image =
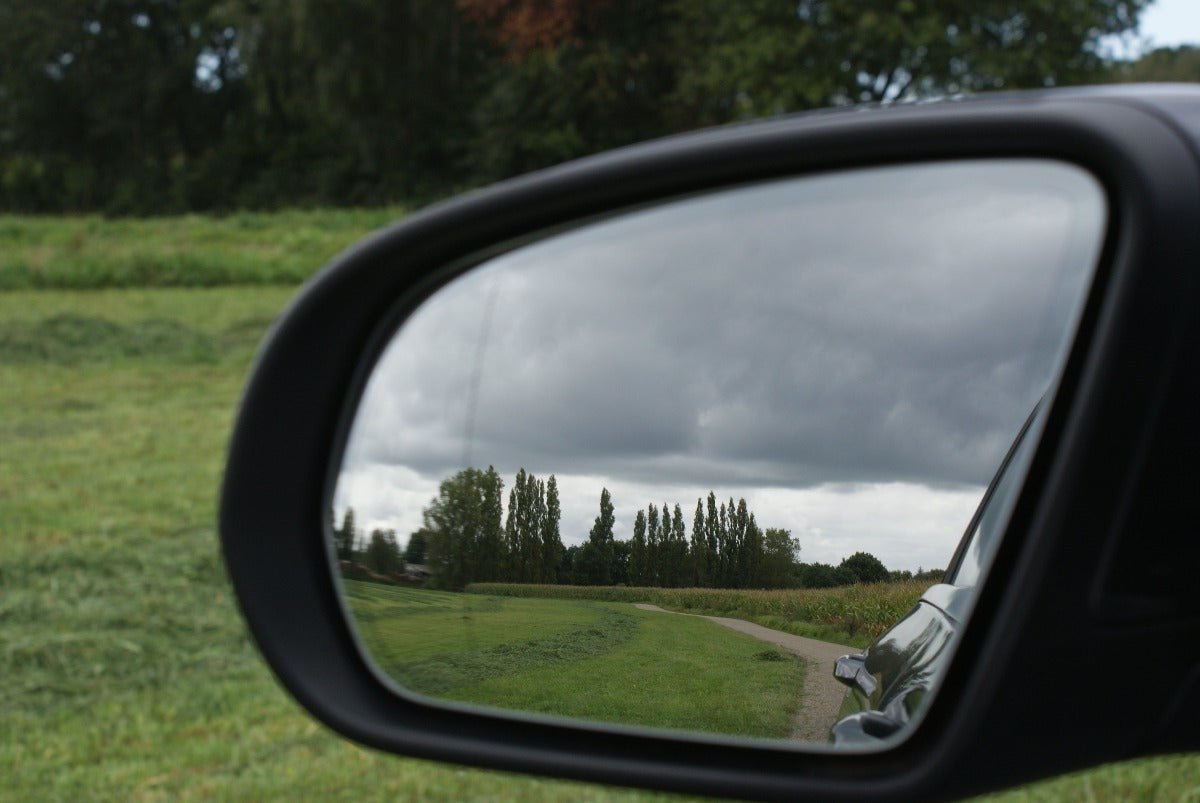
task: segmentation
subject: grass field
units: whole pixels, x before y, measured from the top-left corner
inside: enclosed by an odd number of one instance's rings
[[[678,589],[647,587],[542,585],[530,584],[480,583],[469,585],[468,592],[507,596],[642,602],[649,602],[674,611],[745,619],[778,630],[846,645],[865,647],[911,609],[930,582],[911,581],[851,586],[829,589],[788,589],[772,590],[692,588]]]
[[[125,288],[154,286],[195,287],[238,285],[294,284],[308,278],[330,258],[368,232],[402,217],[402,208],[241,213],[220,217],[193,215],[156,219],[105,219],[96,215],[62,218],[31,218],[0,215],[0,290],[37,289]]]
[[[406,687],[432,696],[505,708],[604,721],[759,737],[789,738],[802,692],[804,665],[793,656],[702,619],[641,611],[626,603],[483,596],[344,581],[361,637],[380,668]]]
[[[0,779],[0,800],[251,800],[292,799],[552,801],[649,800],[659,796],[475,770],[382,755],[350,744],[317,724],[279,689],[246,635],[221,565],[215,531],[216,490],[230,424],[255,341],[295,289],[267,285],[214,288],[0,291]],[[1004,794],[999,800],[1194,800],[1200,797],[1200,756],[1123,763]],[[183,221],[140,221],[134,230],[95,224],[135,261],[147,265],[156,250],[177,248],[172,230]],[[7,261],[16,243],[55,238],[71,242],[79,220],[5,218],[1,253]],[[266,232],[297,226],[335,230],[340,212],[262,217]],[[245,276],[255,249],[268,250],[269,233],[226,248]],[[82,286],[103,285],[46,255],[43,270]],[[0,287],[21,287],[20,269],[0,263]],[[296,271],[307,272],[325,257],[294,252]],[[267,260],[262,270],[286,276],[287,263]],[[156,328],[187,330],[184,336],[148,337]],[[220,284],[201,276],[196,285]]]

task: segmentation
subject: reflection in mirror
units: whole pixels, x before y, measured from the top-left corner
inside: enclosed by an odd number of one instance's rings
[[[669,201],[556,233],[482,262],[435,293],[404,322],[374,369],[355,417],[332,499],[332,538],[346,606],[367,655],[382,674],[409,691],[449,701],[598,721],[757,737],[869,746],[904,734],[935,690],[1023,475],[1039,426],[1031,422],[1020,449],[1009,449],[1061,369],[1103,239],[1107,214],[1102,188],[1079,168],[1046,160],[978,160],[866,169],[747,185]],[[975,513],[1000,465],[1007,475]]]

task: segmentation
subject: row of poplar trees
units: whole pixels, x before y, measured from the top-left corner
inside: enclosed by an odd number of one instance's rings
[[[689,541],[683,512],[677,502],[672,510],[665,503],[660,512],[652,503],[645,511],[639,510],[635,518],[629,556],[629,580],[632,585],[675,587],[778,587],[789,583],[799,546],[787,530],[771,528],[763,532],[743,498],[719,503],[711,490],[706,500],[697,499]]]
[[[561,511],[555,475],[543,481],[522,468],[517,473],[508,497],[507,515],[502,509],[504,481],[492,466],[484,470],[470,468],[460,471],[440,484],[438,495],[424,511],[424,526],[420,532],[427,542],[427,562],[434,586],[457,589],[471,582],[553,583],[558,581],[564,552],[559,530]]]
[[[565,549],[560,534],[561,507],[555,475],[543,480],[522,468],[516,475],[505,512],[502,508],[504,482],[492,466],[485,470],[466,468],[441,483],[438,495],[424,511],[424,527],[412,537],[421,537],[427,545],[427,562],[434,586],[456,590],[472,582],[567,583],[594,585],[621,584],[670,587],[782,587],[793,584],[799,545],[786,529],[760,528],[744,499],[718,503],[714,492],[697,501],[689,536],[681,505],[652,505],[637,512],[630,541],[614,538],[615,513],[610,492],[602,488],[597,516],[584,544]]]

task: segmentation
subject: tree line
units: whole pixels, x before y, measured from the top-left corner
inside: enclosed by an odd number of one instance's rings
[[[424,564],[434,587],[457,590],[472,582],[543,583],[671,587],[755,588],[824,587],[912,578],[912,572],[890,572],[876,557],[857,551],[837,565],[799,562],[800,544],[786,528],[762,528],[744,498],[718,502],[715,491],[697,500],[689,528],[680,504],[651,504],[636,512],[629,540],[614,538],[615,510],[609,489],[601,489],[598,513],[584,543],[565,547],[560,533],[561,507],[555,474],[543,480],[522,468],[516,473],[506,507],[502,505],[504,481],[491,465],[485,471],[468,467],[440,483],[437,495],[423,511],[423,526],[411,535],[403,553],[392,530],[375,530],[361,539],[355,527],[353,509],[346,509],[340,526],[333,529],[338,558],[385,576],[403,572],[405,564]],[[935,580],[941,571],[918,571],[917,578]]]
[[[992,90],[1102,82],[1114,75],[1098,44],[1107,35],[1134,30],[1147,0],[1014,3],[1007,0],[920,3],[814,0],[665,0],[649,3],[638,0],[360,0],[42,0],[36,3],[7,3],[0,13],[0,209],[25,212],[102,211],[117,214],[419,201],[611,147],[696,127],[833,105]],[[1155,77],[1173,65],[1158,60]]]

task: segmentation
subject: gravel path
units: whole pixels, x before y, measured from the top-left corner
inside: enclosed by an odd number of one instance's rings
[[[744,620],[713,616],[700,616],[708,620],[787,650],[801,657],[807,664],[800,708],[794,720],[792,738],[805,741],[827,742],[830,728],[834,722],[846,688],[833,677],[833,663],[841,655],[862,652],[857,648],[821,641],[767,628]],[[634,606],[642,610],[696,616],[666,610],[658,606],[646,603],[638,603]]]

